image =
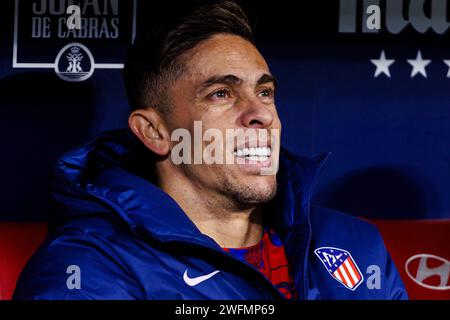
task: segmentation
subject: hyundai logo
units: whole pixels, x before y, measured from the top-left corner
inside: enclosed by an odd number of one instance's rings
[[[409,277],[417,284],[428,289],[435,290],[449,290],[450,288],[449,282],[450,270],[450,262],[444,258],[430,254],[417,254],[408,259],[405,264],[405,270]],[[437,276],[439,280],[439,284],[432,284],[426,280],[434,276]]]

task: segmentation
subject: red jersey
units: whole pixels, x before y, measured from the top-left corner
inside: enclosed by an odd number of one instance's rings
[[[247,262],[256,268],[284,295],[286,299],[298,299],[298,295],[289,271],[288,263],[283,245],[277,234],[271,230],[269,231],[265,230],[262,239],[255,245],[247,247],[237,248],[224,248],[225,251],[229,252],[239,259]]]

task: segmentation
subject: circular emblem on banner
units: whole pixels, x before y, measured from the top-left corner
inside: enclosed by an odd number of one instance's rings
[[[73,82],[78,82],[86,80],[93,74],[95,65],[94,59],[92,54],[88,48],[82,44],[74,42],[63,47],[58,54],[55,60],[55,72],[62,80]]]

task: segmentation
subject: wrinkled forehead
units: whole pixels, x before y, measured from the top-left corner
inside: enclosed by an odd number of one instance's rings
[[[270,73],[268,66],[264,58],[253,44],[241,37],[234,35],[222,34],[218,34],[200,43],[195,47],[189,51],[182,57],[183,63],[186,69],[186,75],[197,78],[198,82],[213,75],[220,75],[233,74],[245,81],[257,81],[261,75]]]

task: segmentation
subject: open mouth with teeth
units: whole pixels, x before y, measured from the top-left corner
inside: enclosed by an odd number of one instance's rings
[[[271,155],[271,148],[269,147],[256,147],[252,148],[241,148],[237,149],[234,153],[235,157],[252,161],[255,161],[260,162],[269,160]]]

